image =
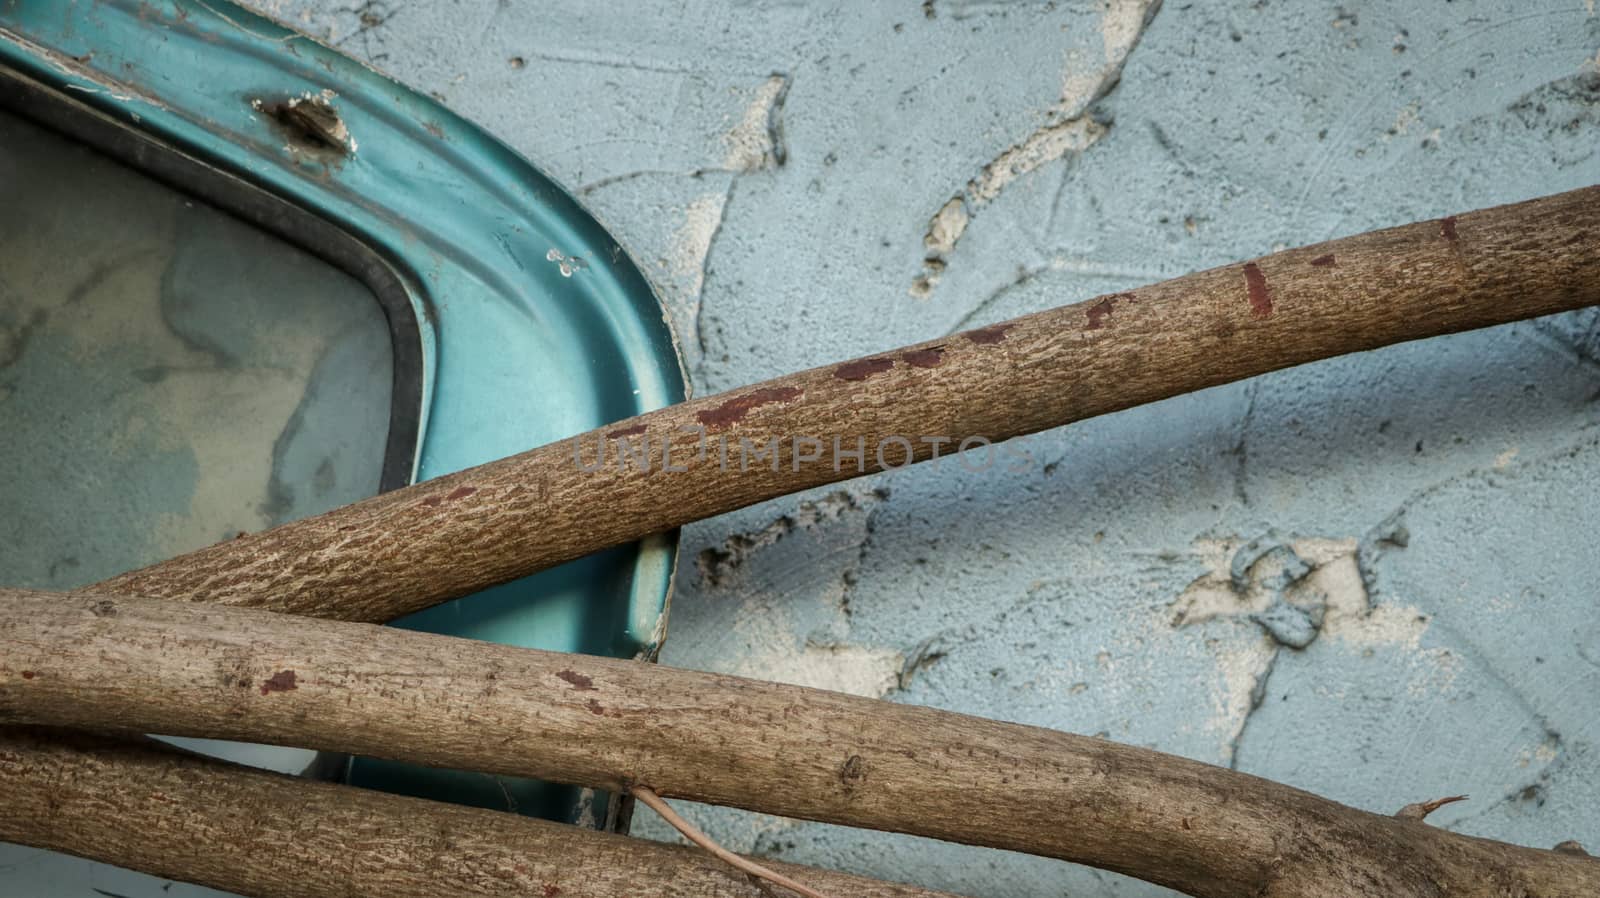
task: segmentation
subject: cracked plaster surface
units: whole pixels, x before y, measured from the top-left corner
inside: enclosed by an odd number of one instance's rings
[[[1600,20],[1584,2],[1331,3],[927,2],[834,5],[722,0],[618,16],[610,4],[566,4],[559,19],[506,1],[454,5],[258,0],[257,6],[372,63],[484,125],[582,196],[657,283],[701,394],[1327,237],[1600,182]],[[764,504],[687,528],[665,664],[776,677],[1107,737],[1236,767],[1381,812],[1443,795],[1471,794],[1429,817],[1434,824],[1531,845],[1600,841],[1600,655],[1593,532],[1600,501],[1600,315],[1582,312],[1318,363],[1027,438],[1034,465],[1019,474],[924,466]],[[686,811],[731,848],[994,898],[1046,894],[1099,898],[1168,895],[1157,887],[1051,861],[690,805]],[[1257,619],[1279,602],[1322,612],[1303,648],[1285,644]],[[1234,564],[1240,548],[1261,538],[1290,548],[1309,570],[1281,586],[1283,558]],[[669,830],[640,811],[636,833],[670,839]],[[907,291],[932,272],[937,289]]]

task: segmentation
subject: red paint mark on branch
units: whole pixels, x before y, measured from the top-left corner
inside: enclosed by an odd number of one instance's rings
[[[1100,300],[1086,311],[1087,329],[1101,329],[1105,323],[1105,319],[1111,315],[1114,309],[1112,298],[1108,297]]]
[[[1270,318],[1273,308],[1273,303],[1266,279],[1258,265],[1254,262],[1245,264],[1243,268],[1253,317],[1260,319]]]
[[[20,672],[21,676],[24,680],[30,680],[34,679],[36,675],[34,671],[28,670],[24,670]]]
[[[609,438],[616,439],[643,434],[647,429],[647,425],[643,423],[639,423],[634,425],[609,431],[606,435]]]
[[[856,360],[839,365],[834,371],[834,376],[840,379],[856,382],[862,381],[876,374],[888,371],[893,367],[893,360],[886,358],[869,358]]]
[[[1448,216],[1440,220],[1440,233],[1443,238],[1454,244],[1458,239],[1456,226],[1457,220],[1455,216]]]
[[[943,347],[933,347],[927,349],[913,350],[903,353],[901,357],[909,365],[919,368],[934,368],[942,364],[942,357],[944,353]]]
[[[593,681],[590,677],[583,675],[571,670],[562,670],[555,675],[570,684],[578,691],[593,691]]]
[[[261,683],[260,694],[264,696],[272,692],[285,692],[297,689],[296,680],[296,672],[287,669],[277,672]]]
[[[744,419],[752,410],[768,404],[789,401],[800,397],[803,393],[801,389],[794,387],[769,387],[754,390],[747,394],[729,399],[714,408],[698,412],[696,416],[699,422],[710,430],[724,429]]]
[[[968,331],[965,335],[972,343],[983,345],[990,345],[999,343],[1005,340],[1007,331],[1013,328],[1014,324],[998,324],[989,327]]]
[[[1317,267],[1332,267],[1336,265],[1336,258],[1334,254],[1325,254],[1311,260],[1310,265]]]
[[[447,501],[454,501],[468,497],[476,493],[478,489],[468,486],[460,486],[445,496],[433,495],[422,499],[419,504],[431,508],[437,508]]]

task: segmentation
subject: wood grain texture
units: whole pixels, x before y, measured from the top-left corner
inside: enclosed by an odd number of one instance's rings
[[[347,620],[384,621],[593,552],[749,504],[880,468],[877,447],[890,467],[935,451],[925,438],[945,438],[945,452],[970,436],[1000,440],[1302,363],[1405,341],[1553,313],[1600,302],[1600,187],[1356,236],[1204,272],[673,406],[556,443],[120,575],[86,590],[266,608]],[[741,471],[739,449],[766,445],[779,439],[777,464],[761,461]],[[623,440],[650,441],[649,471],[620,461]],[[716,450],[697,455],[703,437],[730,447],[728,466]],[[820,441],[819,458],[802,463],[812,446],[795,447],[795,437]],[[584,471],[576,459],[593,464],[603,443],[608,460],[595,471]],[[663,445],[676,469],[662,470]],[[843,452],[865,447],[860,463]]]
[[[231,738],[332,750],[619,790],[639,783],[660,794],[788,816],[920,835],[1059,858],[1124,873],[1205,898],[1437,898],[1593,898],[1600,893],[1600,860],[1462,837],[1415,820],[1369,814],[1283,785],[1162,753],[1064,733],[815,690],[611,659],[537,651],[356,623],[321,621],[259,610],[10,590],[0,592],[0,722]]]
[[[605,834],[530,818],[288,777],[182,752],[154,743],[0,725],[0,840],[58,851],[259,898],[441,898],[463,896],[537,898],[770,898],[773,894],[700,850]],[[788,876],[838,895],[872,898],[950,898],[943,893],[769,861]]]

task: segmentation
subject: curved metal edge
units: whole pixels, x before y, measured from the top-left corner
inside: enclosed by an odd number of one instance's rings
[[[405,282],[418,320],[422,359],[431,362],[436,343],[431,295],[440,289],[441,272],[470,280],[516,302],[531,289],[551,289],[548,276],[521,265],[529,248],[501,245],[498,257],[479,227],[478,245],[464,247],[452,242],[472,239],[470,220],[442,233],[431,208],[404,194],[396,161],[415,163],[415,182],[444,178],[462,208],[523,215],[530,226],[569,216],[593,223],[581,236],[591,245],[609,247],[592,271],[635,306],[632,316],[606,319],[627,331],[621,337],[654,358],[671,359],[671,366],[623,366],[638,389],[631,407],[606,406],[605,414],[617,419],[679,401],[687,394],[682,362],[659,300],[640,268],[569,193],[507,146],[431,100],[302,34],[222,0],[167,0],[160,2],[70,0],[45,20],[30,19],[27,5],[0,10],[0,54],[59,92],[71,91],[104,117],[133,127],[293,206],[314,209],[388,260],[393,273]],[[201,46],[224,45],[249,57],[282,98],[336,90],[354,135],[387,134],[346,159],[314,158],[287,145],[249,100],[269,92],[239,93],[215,77],[178,77]],[[654,646],[677,559],[677,531],[639,545],[626,638],[639,650]],[[436,405],[430,365],[425,363],[418,423],[420,439],[415,477],[444,473],[424,469],[431,411]],[[146,46],[140,57],[119,56],[114,42],[93,40],[111,24],[131,32],[135,21]],[[401,197],[389,208],[373,202],[385,183]],[[7,20],[31,22],[38,33],[26,34]],[[429,147],[432,154],[404,156],[410,145]]]
[[[582,203],[509,147],[459,116],[383,74],[285,26],[221,0],[65,0],[48,10],[0,0],[0,60],[25,72],[45,89],[77,99],[89,128],[123,136],[139,165],[164,158],[174,169],[151,165],[156,176],[193,192],[192,175],[247,187],[264,202],[232,212],[268,229],[303,214],[314,253],[360,279],[381,296],[406,296],[414,328],[418,376],[412,457],[408,466],[386,454],[384,487],[448,471],[427,464],[429,430],[442,401],[435,381],[440,339],[439,316],[449,317],[449,301],[469,293],[499,296],[539,320],[531,295],[610,295],[605,302],[556,303],[558,315],[590,313],[617,330],[615,359],[588,358],[601,424],[684,400],[689,382],[663,305],[641,268]],[[678,559],[678,530],[649,537],[634,546],[625,615],[612,652],[653,660],[660,648]],[[312,152],[288,139],[270,104],[332,91],[351,130],[348,155]],[[585,246],[593,268],[568,282],[554,281],[543,249],[500,233],[509,230],[557,235]],[[606,827],[626,831],[629,801],[614,794],[607,801]],[[203,66],[227,52],[238,65],[221,72]]]

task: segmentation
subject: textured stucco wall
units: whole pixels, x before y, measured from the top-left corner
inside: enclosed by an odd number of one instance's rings
[[[1593,0],[1461,0],[1453,3],[1169,2],[692,2],[669,4],[257,0],[262,9],[339,45],[486,126],[580,194],[652,275],[670,307],[698,393],[716,390],[1304,242],[1600,182],[1600,19]],[[1600,316],[1587,312],[1335,360],[1073,426],[1025,441],[1038,463],[1022,474],[922,467],[768,504],[688,528],[665,663],[784,679],[1111,737],[1249,770],[1379,811],[1458,792],[1473,798],[1435,813],[1438,825],[1546,847],[1567,838],[1600,843],[1600,554],[1595,551],[1600,495]],[[982,897],[1160,895],[1162,890],[1059,863],[720,810],[688,809],[735,848],[925,883]],[[1323,611],[1320,634],[1303,650],[1281,645],[1250,617],[1280,596]],[[1292,550],[1311,571],[1285,587],[1281,573]],[[636,832],[671,837],[642,811]]]

